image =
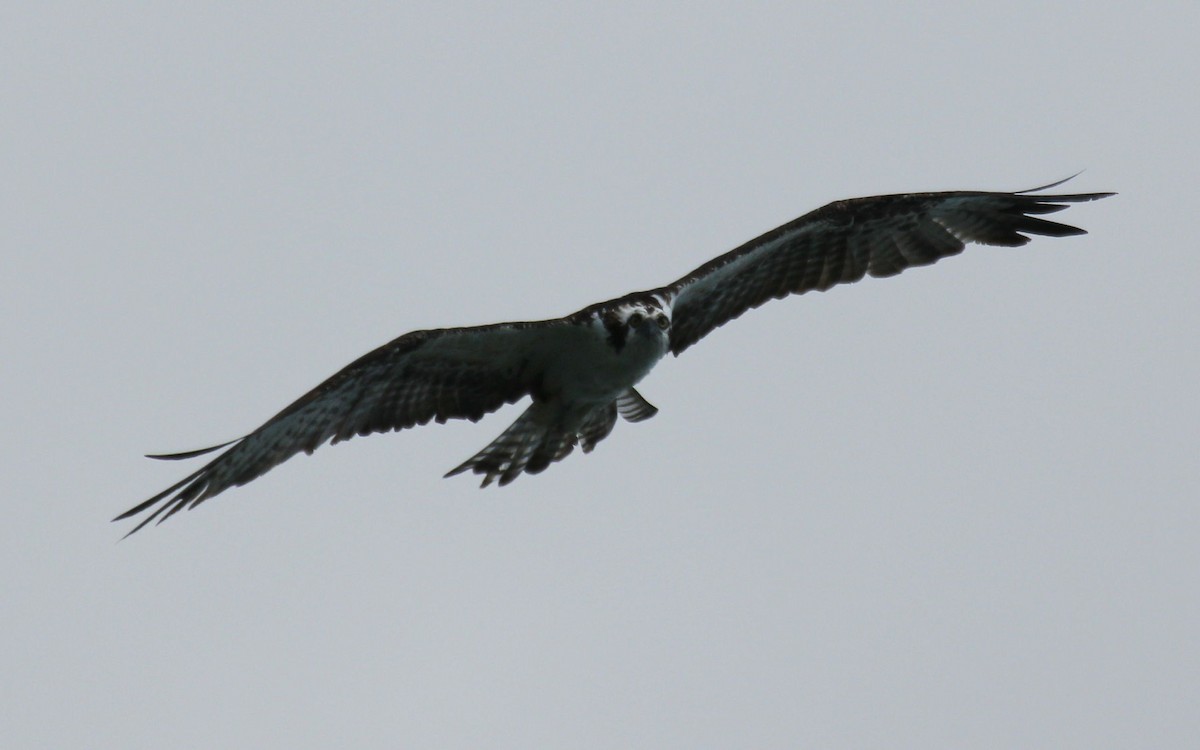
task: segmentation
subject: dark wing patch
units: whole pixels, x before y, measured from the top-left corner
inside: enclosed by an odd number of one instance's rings
[[[857,281],[866,276],[885,277],[895,275],[910,267],[925,265],[961,252],[967,243],[1007,246],[1025,245],[1033,234],[1057,237],[1085,234],[1084,229],[1036,217],[1066,209],[1069,204],[1100,199],[1113,193],[1061,194],[1029,194],[1055,185],[1012,193],[978,192],[921,193],[868,197],[834,202],[773,230],[705,264],[659,292],[672,298],[671,350],[676,356],[714,329],[769,300]]]
[[[552,321],[410,332],[352,362],[248,435],[220,446],[174,454],[162,454],[151,457],[174,460],[198,456],[228,446],[232,447],[178,483],[114,518],[119,521],[160,506],[128,533],[132,534],[152,521],[162,522],[182,509],[191,508],[229,488],[248,483],[299,452],[311,453],[327,441],[338,442],[359,435],[399,430],[434,421],[462,418],[474,421],[508,403],[514,402],[539,387],[529,360],[539,336]]]

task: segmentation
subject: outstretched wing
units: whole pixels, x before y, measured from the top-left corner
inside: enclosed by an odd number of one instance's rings
[[[546,347],[554,345],[553,321],[420,331],[406,334],[356,360],[306,394],[250,434],[229,443],[195,451],[150,457],[173,460],[191,458],[228,447],[227,451],[171,487],[117,516],[116,521],[159,507],[128,533],[132,534],[155,519],[160,522],[181,510],[191,508],[231,487],[246,484],[301,451],[310,453],[330,439],[334,443],[359,435],[398,430],[429,422],[460,418],[475,420],[538,389],[539,358]]]
[[[1084,234],[1085,230],[1036,217],[1066,209],[1067,204],[1101,199],[1114,193],[1060,194],[1030,194],[1057,186],[1060,182],[1020,192],[946,192],[891,195],[837,201],[796,219],[706,263],[669,286],[657,291],[672,300],[671,350],[676,356],[714,329],[769,300],[857,281],[868,275],[887,278],[910,267],[930,264],[944,257],[962,252],[967,242],[1016,247],[1030,242],[1027,235],[1068,236]]]

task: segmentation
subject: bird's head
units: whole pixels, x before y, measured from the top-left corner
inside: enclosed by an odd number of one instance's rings
[[[605,317],[604,323],[609,333],[610,343],[619,351],[634,341],[650,341],[665,348],[669,335],[671,321],[669,308],[655,298],[626,303],[615,308]]]
[[[617,314],[623,315],[622,323],[630,333],[637,332],[643,334],[660,335],[670,329],[670,312],[661,306],[654,304],[636,303],[620,309]]]

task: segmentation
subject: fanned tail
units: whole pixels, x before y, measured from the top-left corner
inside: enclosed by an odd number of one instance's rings
[[[630,422],[638,422],[653,417],[658,411],[657,407],[653,406],[632,387],[617,397],[615,404],[618,411],[623,418]]]
[[[484,476],[480,487],[485,487],[495,481],[502,487],[511,482],[523,473],[536,474],[546,469],[550,464],[561,460],[571,453],[576,445],[580,445],[585,452],[589,452],[602,440],[610,434],[616,421],[619,403],[614,402],[590,412],[575,429],[563,429],[544,404],[532,404],[521,416],[490,444],[466,461],[448,472],[446,478],[469,471]]]

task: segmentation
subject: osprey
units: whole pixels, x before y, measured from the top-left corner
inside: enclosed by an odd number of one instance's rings
[[[866,276],[885,277],[962,252],[967,242],[1003,246],[1024,246],[1033,234],[1057,237],[1085,234],[1083,229],[1037,217],[1067,208],[1067,204],[1101,199],[1113,193],[1035,194],[1066,181],[1017,192],[940,192],[891,195],[837,201],[796,219],[706,263],[667,286],[595,304],[563,318],[410,332],[357,359],[245,436],[218,446],[150,458],[178,460],[229,449],[174,485],[116,517],[119,521],[159,506],[129,533],[195,506],[233,486],[247,484],[300,451],[310,453],[326,442],[460,418],[474,420],[527,396],[533,401],[518,419],[485,448],[447,473],[446,477],[469,471],[482,476],[482,486],[507,484],[523,473],[535,474],[570,454],[577,444],[588,453],[611,432],[619,415],[630,422],[645,420],[658,412],[634,388],[668,352],[678,355],[714,329],[769,300],[857,281]]]

